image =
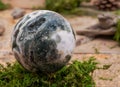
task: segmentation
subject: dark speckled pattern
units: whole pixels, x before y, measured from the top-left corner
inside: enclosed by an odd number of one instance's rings
[[[71,56],[71,54],[65,55],[64,57],[64,52],[59,51],[59,49],[57,49],[57,44],[61,42],[62,40],[61,36],[60,35],[56,35],[57,40],[51,39],[51,36],[57,32],[61,31],[65,31],[73,35],[74,39],[75,39],[73,30],[72,30],[71,26],[68,26],[68,25],[63,17],[56,13],[55,12],[47,11],[38,15],[39,11],[37,11],[23,17],[16,25],[14,28],[12,36],[12,48],[15,55],[15,57],[22,66],[28,70],[32,72],[42,71],[47,72],[54,72],[58,70],[64,66],[70,60]],[[61,30],[58,30],[59,29]]]

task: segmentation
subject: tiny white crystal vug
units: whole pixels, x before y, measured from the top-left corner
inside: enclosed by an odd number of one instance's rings
[[[26,69],[32,72],[40,72],[38,71],[47,72],[54,72],[60,69],[67,64],[71,57],[73,50],[75,46],[75,35],[73,30],[72,29],[72,28],[67,20],[59,14],[55,12],[46,10],[39,10],[34,12],[33,12],[24,16],[16,25],[14,28],[12,36],[12,49],[14,53],[15,57],[20,64]]]

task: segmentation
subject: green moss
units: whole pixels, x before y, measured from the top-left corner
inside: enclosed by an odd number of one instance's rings
[[[79,6],[81,2],[81,0],[46,0],[46,9],[55,11],[59,12],[68,11],[72,10],[78,7],[79,7]]]
[[[85,15],[90,16],[95,16],[99,14],[95,12],[91,12],[91,9],[90,11],[86,9],[84,9],[80,7],[81,3],[81,2],[86,1],[84,2],[88,2],[91,0],[46,0],[45,7],[36,6],[38,7],[33,6],[32,9],[35,10],[40,10],[38,9],[45,10],[50,10],[55,11],[63,15],[76,16],[76,15],[79,16]]]
[[[116,15],[120,15],[120,10],[117,10],[114,12]]]
[[[7,68],[5,68],[2,66],[0,66],[0,86],[3,87],[95,87],[95,84],[92,78],[91,73],[96,69],[96,65],[97,63],[93,60],[95,60],[94,58],[90,58],[88,61],[78,62],[80,61],[75,61],[71,64],[68,66],[66,66],[57,72],[55,73],[49,74],[45,74],[41,72],[37,73],[39,74],[31,73],[25,70],[17,63],[16,63],[13,65],[12,66],[8,64]]]
[[[10,7],[10,5],[9,4],[5,4],[0,0],[0,10],[4,10]]]
[[[116,26],[116,32],[114,36],[114,39],[120,43],[120,19],[119,19]]]
[[[110,68],[111,66],[111,64],[107,64],[109,65],[103,65],[103,69],[105,70]]]
[[[100,80],[107,80],[112,81],[114,79],[110,78],[99,77]]]

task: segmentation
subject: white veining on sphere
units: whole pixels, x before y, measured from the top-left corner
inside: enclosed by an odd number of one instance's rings
[[[40,10],[31,13],[24,16],[22,20],[20,20],[18,24],[16,26],[13,32],[12,41],[13,41],[12,45],[14,43],[18,49],[14,49],[15,47],[14,45],[13,50],[13,52],[17,54],[18,56],[16,59],[27,69],[31,71],[36,71],[41,69],[41,71],[53,72],[60,69],[63,66],[68,62],[75,46],[75,38],[74,33],[71,26],[67,20],[64,17],[57,13],[52,11],[44,10]],[[52,66],[55,64],[54,68],[51,68],[51,64]],[[44,18],[43,19],[43,20],[40,19]],[[18,33],[16,32],[17,30],[18,32]],[[19,52],[20,49],[20,54]],[[39,22],[40,20],[40,24]],[[33,31],[32,29],[33,27]],[[61,29],[62,28],[64,29]],[[48,30],[49,29],[51,30]]]
[[[40,10],[33,12],[34,13],[26,14],[21,22],[25,22],[24,21],[26,22],[20,27],[18,36],[17,40],[17,44],[19,44],[18,39],[21,35],[21,34],[23,31],[23,27],[25,27],[28,23],[29,22],[33,20],[36,20],[34,19],[43,14],[47,14],[47,12],[52,12],[47,10],[43,10],[39,11]],[[34,37],[34,33],[33,36],[31,34],[31,38],[29,36],[29,34],[26,38],[26,39],[30,39],[32,38]],[[44,23],[41,27],[40,29],[44,29],[44,26],[46,26],[46,23]],[[32,17],[31,18],[27,20],[24,19],[28,16]],[[48,18],[47,21],[50,21],[51,19],[52,18]],[[33,14],[36,13],[37,12],[37,14]],[[18,28],[18,27],[19,26],[15,27]],[[39,29],[38,33],[40,31]],[[54,11],[54,13],[55,13],[55,12]],[[36,31],[36,33],[37,33],[37,32]]]
[[[19,32],[17,38],[16,39],[16,43],[20,48],[20,53],[22,53],[21,44],[21,42],[19,42],[19,38],[21,35],[23,31],[23,27],[25,27],[28,23],[29,22],[33,20],[37,17],[43,14],[47,14],[45,13],[50,12],[52,11],[42,10],[41,11],[36,11],[32,13],[28,14],[25,15],[22,21],[20,21],[19,25],[20,23],[25,21],[25,23],[19,28]],[[28,39],[32,39],[34,36],[34,34],[32,35],[29,36],[30,35],[26,35],[27,37],[24,38]],[[27,20],[24,19],[28,16],[32,17],[31,18]],[[17,24],[16,29],[18,29],[18,25]],[[37,12],[37,14],[33,15],[33,13],[36,13]],[[45,24],[44,23],[44,25],[45,25]]]
[[[55,40],[56,42],[57,40],[56,36],[59,35],[61,39],[62,40],[58,43],[56,43],[57,45],[57,49],[59,52],[63,52],[64,55],[61,59],[62,61],[62,58],[65,58],[65,56],[70,55],[72,54],[73,50],[75,47],[75,39],[73,33],[74,32],[66,32],[68,31],[57,29],[59,30],[61,30],[54,33],[53,34],[51,37],[51,39]],[[71,31],[71,28],[70,29]]]
[[[66,26],[67,24],[67,27],[70,31],[70,33],[66,32],[68,31],[60,31],[62,30],[58,27],[57,31],[58,31],[57,33],[60,37],[61,35],[61,43],[58,44],[57,47],[58,50],[64,52],[65,53],[64,57],[65,56],[69,54],[72,54],[72,52],[75,46],[75,42],[74,38],[75,40],[73,33],[70,23],[62,16],[54,12],[52,13],[54,13],[60,16],[64,19],[65,23]],[[46,14],[48,12],[52,12],[52,11],[45,10],[39,11],[39,10],[32,13],[25,15],[25,17],[30,16],[31,18],[27,20],[25,20],[25,18],[22,20],[23,22],[26,21],[19,30],[20,30],[16,41],[17,41],[16,43],[20,46],[21,45],[20,42],[18,42],[18,40],[20,36],[23,31],[23,27],[25,27],[27,23],[31,21],[37,17],[43,14]],[[28,36],[24,38],[29,39],[30,39],[34,38],[34,34],[32,35],[26,35]],[[50,23],[51,19],[52,18],[47,18],[47,22],[48,20]],[[40,29],[44,29],[44,27],[45,25],[46,27],[45,23],[40,27],[43,27],[43,28]],[[55,38],[56,38],[56,34],[54,38],[54,36],[54,34],[52,38],[56,39]],[[47,38],[42,38],[42,41],[45,39]],[[37,12],[37,14],[33,14],[36,13]],[[22,50],[21,47],[20,50]],[[22,51],[21,52],[22,54]]]

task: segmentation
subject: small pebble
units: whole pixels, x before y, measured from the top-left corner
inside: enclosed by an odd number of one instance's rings
[[[25,11],[25,10],[20,8],[16,8],[14,9],[13,10],[13,11],[11,15],[12,15],[13,19],[17,19],[22,17],[23,15],[24,17]]]
[[[3,35],[4,31],[5,33],[5,29],[4,25],[0,24],[0,36]]]

